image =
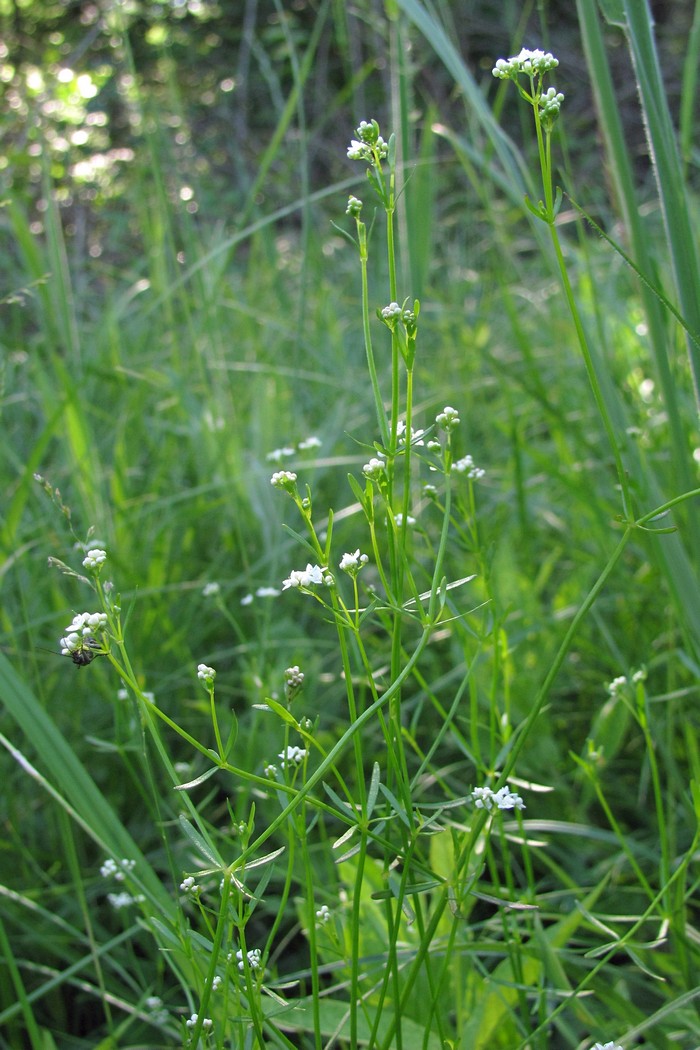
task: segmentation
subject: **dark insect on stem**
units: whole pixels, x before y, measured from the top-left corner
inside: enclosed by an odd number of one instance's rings
[[[79,647],[67,654],[78,668],[89,665],[97,656],[102,655],[101,652],[94,650],[99,649],[99,643],[94,640],[90,641],[88,640],[81,643]]]

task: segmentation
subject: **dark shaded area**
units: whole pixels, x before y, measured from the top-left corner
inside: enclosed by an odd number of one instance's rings
[[[380,0],[328,6],[314,0],[252,0],[211,3],[204,0],[137,1],[103,10],[93,3],[15,3],[3,21],[2,70],[5,104],[1,123],[5,192],[40,200],[42,181],[50,173],[71,234],[85,237],[88,250],[100,255],[104,231],[91,234],[94,211],[116,200],[146,172],[152,151],[168,158],[172,182],[166,189],[191,213],[236,220],[257,207],[296,198],[305,186],[315,190],[347,175],[342,163],[349,128],[370,114],[386,122],[392,48],[401,47],[412,75],[414,91],[413,119],[417,134],[432,103],[443,122],[459,129],[464,123],[463,105],[444,66],[413,28],[397,39]],[[547,3],[543,28],[535,5],[474,0],[442,6],[454,23],[447,27],[488,98],[496,91],[489,72],[496,58],[522,45],[552,48],[561,60],[560,86],[566,93],[567,137],[578,155],[572,157],[581,184],[599,171],[599,147],[574,3]],[[654,3],[660,52],[673,112],[679,104],[683,54],[692,17],[691,3]],[[619,31],[607,32],[611,64],[640,181],[648,177],[648,160],[627,53]],[[520,120],[515,95],[505,101],[504,125],[516,136]],[[285,148],[272,150],[268,171],[266,152],[279,134]],[[119,237],[119,215],[112,215],[112,236]]]

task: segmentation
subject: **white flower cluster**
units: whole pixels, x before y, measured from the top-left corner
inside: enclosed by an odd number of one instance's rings
[[[558,66],[558,61],[551,53],[540,50],[531,50],[523,48],[518,55],[507,59],[498,59],[492,71],[493,76],[502,79],[512,78],[521,73],[531,76],[540,75]]]
[[[298,665],[287,667],[284,671],[285,686],[291,689],[299,689],[302,685],[305,677],[303,672],[301,672]]]
[[[219,595],[221,588],[219,583],[215,581],[212,581],[205,584],[202,590],[202,595],[205,597],[214,597]]]
[[[316,918],[319,924],[324,925],[329,922],[331,918],[331,914],[330,910],[328,906],[324,904],[315,912]]]
[[[190,876],[185,878],[179,887],[182,892],[194,894],[198,892],[199,887],[197,885],[194,876]]]
[[[318,565],[312,565],[308,562],[305,570],[292,570],[288,578],[284,580],[282,586],[284,590],[291,588],[308,588],[311,586],[324,584],[328,586],[332,585],[333,581],[332,575],[328,574],[326,569]]]
[[[261,952],[259,948],[255,948],[247,951],[247,960],[251,970],[256,971],[260,966]],[[242,971],[245,969],[245,963],[243,960],[243,953],[240,948],[236,953],[236,958],[239,970]]]
[[[135,861],[132,859],[123,859],[119,861],[109,858],[100,866],[100,873],[103,878],[113,878],[118,882],[123,882],[127,875],[131,873],[135,866]]]
[[[344,553],[339,564],[340,569],[351,574],[356,574],[369,560],[367,554],[361,554],[359,548],[353,553]]]
[[[612,1040],[603,1044],[596,1042],[591,1050],[624,1050],[619,1044],[615,1044]]]
[[[388,156],[388,145],[379,133],[379,126],[376,120],[366,121],[362,120],[356,130],[357,139],[352,139],[347,151],[348,158],[352,160],[363,160],[373,164],[375,158],[384,159]]]
[[[484,469],[475,466],[471,455],[467,455],[452,464],[452,472],[464,474],[471,480],[477,480],[483,477],[485,473]]]
[[[198,1021],[198,1013],[193,1013],[189,1019],[185,1022],[187,1028],[193,1028],[197,1025]],[[211,1029],[213,1025],[213,1021],[209,1018],[204,1018],[202,1022],[202,1027],[207,1030]]]
[[[314,434],[302,440],[295,446],[286,446],[275,449],[266,455],[266,459],[270,462],[279,463],[284,459],[293,456],[297,452],[302,452],[320,448],[322,444],[321,440]]]
[[[305,677],[304,673],[300,669],[298,664],[284,669],[284,690],[287,703],[291,702],[302,687]]]
[[[359,218],[363,204],[361,200],[351,194],[348,199],[348,202],[346,210],[346,214],[350,215],[356,218]]]
[[[436,417],[436,422],[438,426],[448,432],[453,431],[460,422],[460,418],[457,410],[448,405]]]
[[[304,760],[308,754],[308,750],[295,746],[287,746],[283,752],[279,753],[278,757],[282,759],[281,765],[284,769],[289,765],[296,766]]]
[[[630,685],[635,685],[646,680],[647,673],[645,668],[640,668],[632,674],[629,679],[625,676],[618,676],[609,683],[607,687],[607,691],[611,697],[617,699],[628,690]]]
[[[266,459],[271,462],[280,463],[284,458],[288,458],[294,455],[296,451],[294,447],[281,447],[272,451],[266,455]]]
[[[216,670],[203,663],[199,663],[197,669],[197,676],[204,684],[206,688],[210,688],[213,686],[216,675]]]
[[[262,586],[257,588],[254,595],[251,593],[246,594],[240,601],[241,605],[246,606],[250,605],[254,602],[254,597],[263,598],[270,598],[279,596],[281,592],[277,588],[264,586]]]
[[[275,471],[271,478],[271,482],[272,486],[284,489],[288,491],[292,490],[297,480],[297,474],[291,471],[283,471]]]
[[[539,103],[541,117],[553,119],[557,117],[564,99],[563,93],[557,92],[554,87],[550,87],[540,98]]]
[[[379,312],[379,316],[382,320],[392,332],[396,331],[397,325],[400,324],[405,328],[407,333],[415,336],[417,315],[405,302],[402,306],[393,300],[391,303],[384,307]]]
[[[107,894],[107,899],[110,905],[116,910],[131,906],[133,904],[143,903],[146,897],[142,894],[132,895],[124,891],[117,894],[111,893]]]
[[[510,791],[506,785],[495,792],[489,787],[475,788],[471,796],[472,800],[477,808],[483,808],[489,811],[495,807],[500,810],[524,809],[525,807],[523,800],[518,794]]]
[[[402,528],[403,524],[403,512],[397,512],[394,517],[395,524],[397,528]],[[416,518],[408,514],[406,518],[406,523],[408,527],[414,526],[416,523]]]
[[[100,612],[92,613],[84,612],[75,615],[70,625],[65,629],[66,633],[60,642],[62,655],[68,656],[80,649],[85,648],[86,644],[90,646],[91,641],[94,637],[95,632],[104,630],[107,625],[107,614]]]
[[[410,437],[410,444],[412,447],[425,445],[424,437],[425,431],[422,429],[415,429],[411,426]],[[397,437],[399,445],[406,445],[406,425],[404,421],[399,421],[397,425]]]
[[[385,462],[381,459],[376,457],[373,457],[363,466],[362,471],[365,476],[372,480],[378,480],[384,477],[386,468]]]
[[[107,555],[103,549],[96,548],[87,551],[87,553],[82,563],[84,567],[93,570],[97,570],[105,563]]]
[[[392,302],[381,309],[381,316],[384,321],[389,322],[400,319],[402,315],[402,308],[397,302]]]

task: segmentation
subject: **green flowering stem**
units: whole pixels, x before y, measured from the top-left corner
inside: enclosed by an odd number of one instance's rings
[[[215,688],[213,680],[204,682],[209,699],[210,711],[210,715],[216,743],[218,755],[221,760],[226,758],[226,750],[221,737],[215,703]]]
[[[221,899],[213,941],[208,970],[204,982],[204,987],[197,1013],[197,1021],[192,1030],[191,1038],[191,1045],[197,1048],[212,991],[213,981],[220,958],[225,931],[229,924],[228,907],[232,878],[230,868],[223,871],[223,880],[221,892]]]
[[[394,234],[395,192],[395,154],[393,150],[390,154],[389,194],[385,208],[387,221],[387,247],[389,274],[389,283],[390,301],[397,301],[397,285]],[[391,440],[390,446],[392,453],[396,451],[399,410],[400,387],[399,364],[399,339],[397,325],[392,333],[391,348]]]
[[[365,224],[357,217],[356,222],[357,226],[361,271],[362,324],[368,371],[372,388],[376,414],[382,443],[385,447],[389,447],[390,439],[389,430],[378,378],[371,335],[368,272],[368,256],[367,233]]]

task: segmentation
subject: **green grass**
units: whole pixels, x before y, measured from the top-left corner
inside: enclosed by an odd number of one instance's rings
[[[0,1047],[330,1047],[582,1050],[597,1043],[660,1049],[699,1046],[697,873],[700,764],[696,739],[700,632],[696,363],[698,266],[693,243],[692,118],[683,107],[680,145],[664,104],[645,4],[578,4],[581,35],[613,195],[599,216],[603,186],[578,185],[579,144],[566,133],[575,76],[563,63],[548,80],[567,93],[552,139],[554,182],[566,191],[556,222],[539,167],[531,111],[510,84],[479,76],[462,59],[445,6],[401,0],[361,29],[341,4],[322,4],[311,24],[280,21],[253,53],[272,100],[258,178],[231,191],[231,214],[190,213],[173,190],[193,174],[152,117],[164,105],[187,125],[187,99],[163,54],[162,94],[141,89],[136,100],[146,129],[117,206],[105,199],[90,218],[105,241],[97,261],[69,233],[52,191],[56,161],[44,159],[40,233],[19,164],[1,218],[10,248],[1,266],[8,291],[4,340],[2,578],[0,678],[3,791],[0,849]],[[635,173],[610,78],[605,19],[623,28],[635,59],[660,192]],[[343,157],[367,95],[393,117],[380,130],[397,133],[396,197],[375,198],[362,166]],[[428,472],[420,445],[407,456],[395,442],[399,416],[427,429],[447,404],[462,421],[430,461],[441,469],[471,453],[484,479]],[[54,656],[73,614],[101,607],[109,614],[108,651],[82,668]],[[261,587],[275,587],[307,562],[328,566],[338,585],[241,601]],[[328,39],[340,42],[344,80],[320,112],[313,91]],[[473,788],[509,784],[527,808],[491,813],[474,805]],[[411,321],[389,332],[375,311],[420,297],[414,364]],[[503,57],[540,42],[520,37],[518,5],[504,4]],[[386,76],[353,67],[353,57],[384,40]],[[464,108],[443,93],[426,99],[419,64],[458,89]],[[107,569],[86,573],[77,543],[107,549]],[[354,580],[337,568],[342,554],[360,548],[370,559]],[[369,481],[363,471],[378,441],[388,450],[389,470]],[[136,861],[122,883],[100,873],[106,859]],[[369,232],[367,303],[354,238]],[[299,695],[285,698],[285,670],[298,664],[305,676]],[[695,31],[682,62],[688,82],[700,45]],[[345,211],[349,192],[364,199],[360,226]],[[299,766],[279,762],[288,745],[309,751]],[[283,492],[269,483],[280,468],[299,475]],[[415,528],[387,525],[397,510],[416,516]],[[216,668],[216,684],[196,680],[199,663]],[[117,909],[107,895],[125,890],[136,900]],[[595,215],[608,240],[593,231],[578,207]],[[296,451],[278,464],[265,457],[286,445]],[[261,969],[237,962],[260,948]],[[404,62],[407,38],[422,59]],[[191,874],[200,891],[178,888]],[[313,434],[321,447],[296,448]]]

